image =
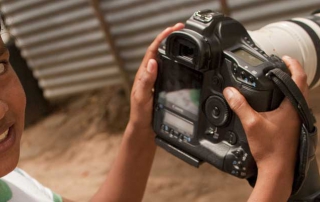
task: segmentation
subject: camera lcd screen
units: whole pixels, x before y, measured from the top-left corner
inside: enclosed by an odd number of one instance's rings
[[[194,121],[198,121],[199,106],[203,75],[201,73],[177,63],[171,62],[164,60],[161,66],[160,71],[160,81],[158,102],[162,104],[165,108],[174,113],[183,117],[188,120]],[[177,121],[173,121],[175,119],[168,119],[172,120],[170,125],[174,126],[181,131],[185,131],[185,127],[189,124],[181,124],[182,122]],[[188,131],[190,131],[190,126],[188,126]],[[193,124],[192,129],[193,131]]]
[[[257,66],[263,63],[263,61],[262,61],[249,53],[246,51],[242,49],[237,49],[239,50],[234,51],[234,55],[235,54],[240,58],[249,64],[253,66]]]
[[[194,127],[192,122],[188,121],[183,118],[171,113],[167,111],[165,111],[164,120],[164,124],[168,125],[172,127],[174,127],[175,130],[181,133],[190,137],[194,135],[193,134]]]

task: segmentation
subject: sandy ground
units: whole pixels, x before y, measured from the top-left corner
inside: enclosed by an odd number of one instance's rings
[[[46,186],[65,197],[77,201],[87,201],[94,194],[105,178],[117,153],[121,140],[122,132],[128,119],[129,107],[118,87],[101,91],[75,98],[69,101],[64,109],[56,109],[54,113],[25,131],[22,141],[21,161],[18,165]],[[202,165],[199,169],[190,166],[159,148],[158,148],[143,202],[181,202],[198,202],[217,201],[221,202],[240,201],[246,201],[252,189],[245,180],[241,180],[224,173],[207,164]],[[319,121],[320,112],[320,89],[310,92],[310,104]],[[320,155],[318,150],[317,156],[319,161]]]

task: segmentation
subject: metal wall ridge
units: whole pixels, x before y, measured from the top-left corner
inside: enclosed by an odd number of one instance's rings
[[[102,43],[104,42],[103,35],[103,33],[99,32],[92,32],[92,33],[76,36],[78,37],[70,38],[71,39],[55,42],[51,42],[51,41],[46,44],[46,46],[34,47],[33,47],[29,49],[23,49],[22,54],[24,57],[28,58],[32,58],[50,54],[54,54],[61,51],[61,52],[65,52],[70,50],[73,49],[81,48],[84,44],[88,44],[93,43],[99,41]]]
[[[175,1],[171,1],[171,5],[164,1],[161,1],[157,2],[156,7],[154,1],[144,2],[143,7],[145,9],[141,9],[141,7],[136,5],[132,9],[128,10],[122,10],[118,12],[116,12],[111,15],[107,12],[107,8],[105,11],[106,13],[105,17],[111,25],[115,25],[115,27],[117,23],[127,23],[141,19],[149,18],[155,15],[165,14],[167,14],[162,11],[165,10],[175,12],[176,12],[174,8],[181,5],[183,3],[184,8],[189,7],[193,7],[195,2],[191,1],[179,0],[173,0]],[[202,0],[202,2],[207,2],[212,3],[212,1],[209,2],[208,0]]]
[[[44,96],[49,99],[51,100],[55,100],[71,96],[72,95],[89,91],[99,89],[97,88],[102,88],[106,86],[121,84],[122,80],[120,77],[112,77],[114,78],[96,80],[89,82],[76,84],[76,85],[69,86],[65,86],[60,88],[52,89],[48,89],[44,92]]]
[[[75,24],[73,24],[69,26],[61,27],[60,29],[52,30],[44,32],[39,32],[37,35],[33,36],[24,37],[23,41],[22,39],[17,41],[17,45],[21,47],[39,46],[39,44],[47,43],[47,41],[57,41],[61,39],[74,37],[77,34],[82,34],[85,32],[94,32],[99,29],[99,24],[97,20],[93,18],[85,20],[83,22]]]
[[[39,6],[41,6],[48,3],[48,0],[41,0],[43,1],[36,0],[18,1],[14,2],[11,0],[3,1],[2,12],[12,15],[18,13],[24,12],[24,11],[29,9],[33,9]]]
[[[55,66],[60,65],[64,63],[69,63],[73,61],[77,61],[88,58],[92,58],[96,56],[102,56],[106,57],[109,53],[109,47],[104,44],[98,43],[100,44],[89,44],[89,46],[83,46],[82,48],[78,49],[71,50],[63,54],[57,55],[49,55],[45,57],[38,58],[30,60],[30,66],[36,66],[38,70],[39,69],[44,68],[49,68]]]
[[[115,0],[117,1],[113,0],[109,1],[102,0],[101,2],[100,0],[100,7],[102,10],[106,10],[105,9],[112,14],[113,12],[117,12],[123,10],[128,10],[133,7],[143,5],[148,3],[151,1],[139,0]]]
[[[173,13],[170,15],[166,14],[168,13],[161,12],[149,18],[126,23],[114,25],[112,29],[112,34],[116,35],[117,37],[121,36],[121,37],[135,34],[140,33],[145,30],[151,30],[155,28],[156,27],[162,27],[167,24],[172,25],[180,21],[180,22],[184,22],[188,16],[196,10],[198,10],[205,7],[206,8],[218,9],[219,7],[219,3],[217,2],[205,2],[207,3],[192,6],[184,8],[185,9],[178,9]],[[104,19],[107,20],[107,18]],[[189,15],[186,14],[188,13]]]
[[[23,37],[33,35],[38,32],[58,29],[60,27],[67,26],[74,23],[81,23],[81,21],[90,18],[94,18],[93,14],[92,13],[92,9],[88,7],[84,7],[78,9],[69,11],[64,13],[60,15],[54,15],[46,18],[40,19],[37,21],[30,23],[29,22],[27,27],[24,24],[11,27],[10,32],[15,36],[19,37]]]
[[[123,72],[116,64],[123,64],[126,73],[133,79],[148,46],[162,30],[179,22],[185,22],[196,10],[205,9],[222,10],[221,1],[217,0],[175,0],[165,1],[129,0],[71,0],[65,1],[37,0],[14,1],[10,0],[1,0],[1,9],[10,32],[15,38],[17,46],[21,49],[22,56],[26,59],[34,75],[38,80],[46,98],[50,100],[66,97],[70,95],[110,85],[119,84],[123,81],[121,77]],[[247,29],[256,29],[273,21],[277,21],[307,14],[320,7],[320,0],[315,0],[226,0],[231,16],[244,24]],[[106,40],[112,40],[117,51],[112,50]],[[118,54],[122,61],[118,63]]]
[[[39,78],[43,79],[70,73],[71,72],[77,72],[86,70],[91,69],[94,67],[99,67],[103,66],[107,67],[114,63],[114,58],[110,55],[106,56],[103,56],[99,58],[97,57],[80,61],[75,62],[50,68],[40,69],[35,69],[34,71],[34,75],[38,78]]]
[[[109,79],[109,77],[118,77],[119,75],[119,71],[118,69],[115,65],[114,67],[110,67],[106,68],[104,67],[97,69],[90,69],[90,71],[82,72],[81,72],[77,74],[66,75],[66,76],[63,75],[59,77],[55,77],[50,79],[42,79],[39,81],[39,85],[43,88],[54,88],[66,86],[71,86],[72,84],[79,83],[84,83],[88,81],[93,81],[97,79]]]
[[[89,4],[86,0],[79,0],[75,1],[59,1],[59,3],[58,3],[54,1],[49,1],[48,4],[45,4],[40,7],[36,8],[36,13],[34,8],[25,12],[22,12],[18,14],[14,15],[14,17],[6,18],[6,24],[10,26],[18,25],[23,23],[27,23],[48,17],[48,16],[57,15],[58,13],[67,12],[68,10],[77,9],[80,7],[83,7]]]

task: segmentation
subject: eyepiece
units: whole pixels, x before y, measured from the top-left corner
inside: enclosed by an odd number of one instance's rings
[[[191,47],[184,44],[180,44],[179,49],[179,56],[183,58],[192,62],[194,58],[194,54],[195,52],[194,47]]]

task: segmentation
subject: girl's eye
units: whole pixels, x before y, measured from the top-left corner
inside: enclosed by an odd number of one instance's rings
[[[1,63],[0,64],[0,75],[4,74],[6,71],[6,69],[5,64]]]

